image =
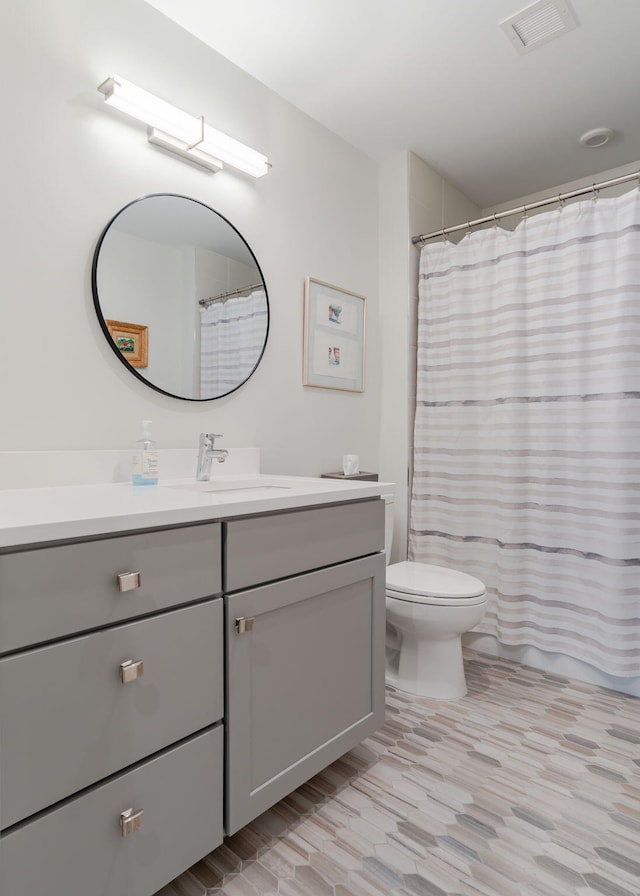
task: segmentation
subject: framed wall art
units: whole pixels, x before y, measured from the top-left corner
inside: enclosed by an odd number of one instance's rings
[[[305,284],[303,363],[303,385],[355,392],[364,392],[365,346],[365,315],[366,297],[312,278],[307,277]]]
[[[133,367],[145,368],[148,364],[148,327],[116,320],[104,320],[113,341],[125,360]]]

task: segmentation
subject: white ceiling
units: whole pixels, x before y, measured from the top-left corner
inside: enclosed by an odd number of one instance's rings
[[[640,0],[570,0],[579,27],[525,55],[518,55],[498,23],[530,4],[522,0],[223,0],[147,0],[150,4],[361,151],[378,160],[398,151],[412,150],[483,208],[640,159]],[[616,129],[616,139],[600,149],[580,147],[579,135],[598,126]]]

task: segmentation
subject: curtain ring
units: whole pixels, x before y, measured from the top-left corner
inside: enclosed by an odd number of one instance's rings
[[[559,204],[559,210],[561,211],[564,207],[566,201],[561,192],[560,194],[559,192],[557,200]]]
[[[494,213],[493,217],[495,229],[498,230],[499,228],[499,226],[498,222],[497,215],[498,214]]]
[[[445,243],[445,245],[448,241],[447,242],[446,228],[443,227],[442,231],[442,235],[443,243]]]
[[[593,202],[597,202],[599,192],[597,189],[595,184],[592,185],[593,198],[592,196]]]
[[[467,235],[471,235],[471,225],[470,221],[467,221]]]
[[[523,207],[523,221],[526,221],[527,219],[527,207],[525,204]]]

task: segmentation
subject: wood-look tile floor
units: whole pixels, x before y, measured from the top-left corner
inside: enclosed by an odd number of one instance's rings
[[[465,658],[469,693],[463,699],[447,702],[412,697],[388,688],[386,722],[383,728],[235,835],[175,881],[162,889],[158,896],[470,896],[640,896],[640,699],[468,651]]]

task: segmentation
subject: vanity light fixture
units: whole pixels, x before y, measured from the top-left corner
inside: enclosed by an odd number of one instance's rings
[[[98,86],[108,104],[131,116],[147,125],[149,141],[214,172],[222,169],[225,164],[256,177],[266,174],[270,167],[267,157],[205,123],[204,117],[196,118],[115,74]]]

